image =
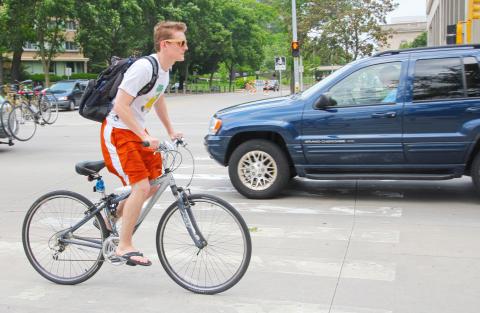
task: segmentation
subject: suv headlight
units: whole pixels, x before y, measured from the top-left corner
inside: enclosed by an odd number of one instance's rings
[[[215,135],[219,130],[221,128],[222,122],[220,119],[213,117],[212,118],[210,122],[209,129],[209,135]]]

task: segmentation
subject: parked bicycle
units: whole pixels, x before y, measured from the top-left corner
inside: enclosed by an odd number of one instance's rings
[[[12,105],[7,101],[0,95],[0,139],[7,139],[7,141],[4,141],[0,140],[0,144],[4,144],[13,145],[13,138],[10,133],[8,129],[8,121],[9,115],[12,110]]]
[[[161,264],[169,276],[180,286],[195,293],[213,294],[225,291],[235,285],[244,275],[249,265],[252,247],[248,228],[241,215],[227,202],[215,196],[204,194],[191,194],[188,188],[191,178],[186,188],[177,186],[173,174],[183,161],[179,148],[183,148],[193,157],[183,141],[176,141],[173,145],[166,142],[161,144],[157,152],[162,154],[164,169],[163,175],[151,182],[151,186],[159,186],[158,191],[146,202],[135,226],[137,230],[167,187],[169,187],[176,200],[167,208],[160,219],[156,233],[156,247]],[[82,195],[74,192],[62,190],[51,192],[40,197],[31,207],[26,215],[23,225],[22,234],[24,250],[31,264],[37,272],[47,279],[59,284],[78,284],[90,278],[98,271],[105,261],[114,265],[121,265],[127,262],[115,253],[119,240],[119,225],[116,221],[116,209],[119,203],[130,195],[129,189],[119,194],[106,194],[104,186],[104,181],[99,173],[105,166],[103,161],[77,163],[76,172],[81,175],[87,176],[89,181],[95,181],[95,190],[102,195],[100,201],[94,204]],[[192,178],[195,166],[193,162]]]
[[[14,138],[20,141],[29,141],[34,135],[38,125],[45,126],[43,125],[52,124],[58,119],[58,105],[54,95],[46,92],[41,92],[40,89],[35,89],[31,90],[24,87],[25,84],[32,81],[19,82],[19,89],[17,93],[21,98],[20,103],[13,106],[12,110],[9,114],[8,123],[8,131]]]

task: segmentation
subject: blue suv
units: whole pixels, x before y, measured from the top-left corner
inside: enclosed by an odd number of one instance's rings
[[[465,45],[388,51],[350,63],[302,93],[289,96],[246,103],[218,111],[211,120],[209,133],[205,138],[205,144],[210,155],[223,166],[228,166],[231,182],[240,193],[249,198],[269,198],[278,195],[292,177],[298,176],[313,179],[381,179],[440,180],[469,175],[480,193],[480,45]]]

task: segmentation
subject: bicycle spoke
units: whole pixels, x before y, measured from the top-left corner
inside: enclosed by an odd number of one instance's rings
[[[238,217],[232,213],[233,208],[228,208],[216,201],[200,199],[195,199],[191,208],[198,228],[207,242],[207,246],[201,249],[196,247],[186,228],[178,208],[172,211],[161,226],[160,247],[160,258],[164,267],[172,278],[183,287],[196,292],[207,293],[216,293],[229,288],[235,284],[245,272],[249,261],[251,248],[248,234],[245,226],[240,223]]]
[[[65,231],[70,229],[85,217],[85,213],[91,205],[87,200],[80,199],[81,196],[68,192],[53,192],[52,196],[46,195],[31,208],[25,219],[23,234],[24,239],[27,243],[26,252],[31,263],[38,272],[47,278],[58,283],[77,283],[89,278],[98,270],[103,262],[103,256],[100,249],[82,245],[82,241],[88,244],[103,242],[103,234],[89,221],[72,233]],[[69,240],[78,241],[79,244],[67,242]]]

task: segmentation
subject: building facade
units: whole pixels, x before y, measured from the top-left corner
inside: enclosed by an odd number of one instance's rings
[[[427,30],[427,25],[425,17],[405,17],[393,19],[391,24],[382,25],[381,28],[392,33],[387,40],[386,44],[379,47],[378,50],[379,52],[394,49],[399,49],[401,44],[412,42],[416,38],[420,35]]]
[[[466,0],[426,0],[427,25],[428,31],[427,37],[428,46],[446,45],[447,41],[447,25],[456,25],[456,24],[467,19],[469,4],[472,1]],[[472,26],[472,39],[470,43],[480,43],[480,20],[474,20]],[[464,25],[464,33],[467,32]],[[461,43],[467,43],[464,39]]]
[[[75,42],[75,38],[77,30],[77,23],[73,21],[66,22],[65,39],[62,51],[56,54],[51,61],[49,72],[56,75],[62,76],[67,74],[67,68],[70,68],[71,73],[87,73],[87,63],[89,59],[84,56],[80,48]],[[38,47],[35,43],[27,42],[24,46],[24,51],[21,58],[25,71],[31,74],[43,74],[44,72]]]

